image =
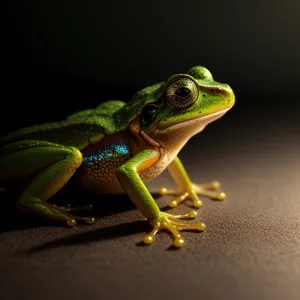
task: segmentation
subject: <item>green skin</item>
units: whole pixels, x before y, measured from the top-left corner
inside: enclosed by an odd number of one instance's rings
[[[202,203],[197,195],[202,195],[221,200],[225,199],[225,194],[214,191],[220,185],[216,182],[199,185],[192,183],[177,155],[188,139],[203,130],[206,125],[224,115],[233,105],[235,100],[234,93],[228,85],[215,82],[209,70],[197,65],[184,74],[177,74],[160,83],[146,88],[137,93],[128,104],[121,101],[108,101],[100,105],[95,109],[89,109],[73,114],[63,121],[28,127],[4,136],[0,141],[0,181],[4,183],[29,177],[33,179],[18,199],[17,206],[26,211],[49,221],[64,222],[73,227],[78,219],[93,224],[94,217],[83,218],[71,215],[71,207],[59,207],[47,201],[72,178],[84,188],[96,193],[104,193],[125,192],[153,227],[152,231],[144,237],[144,242],[150,244],[154,241],[156,233],[163,229],[167,229],[173,237],[173,245],[180,248],[184,243],[179,230],[192,229],[202,231],[206,226],[202,223],[188,223],[178,220],[184,218],[195,218],[197,214],[194,210],[184,215],[175,216],[165,212],[162,213],[144,183],[156,178],[166,167],[179,187],[173,190],[161,187],[160,195],[171,194],[178,195],[169,205],[173,207],[188,199],[192,200],[194,207],[200,207]]]

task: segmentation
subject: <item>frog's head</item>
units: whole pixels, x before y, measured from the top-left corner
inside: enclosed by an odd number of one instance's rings
[[[139,126],[141,134],[155,141],[161,145],[174,144],[183,145],[189,138],[202,130],[208,124],[224,115],[233,105],[235,101],[235,97],[231,88],[226,84],[219,83],[213,80],[212,74],[205,68],[201,66],[196,66],[189,70],[187,74],[177,74],[170,77],[164,82],[144,89],[135,95],[131,102],[127,105],[127,110],[131,110],[131,116],[136,114],[135,121]]]

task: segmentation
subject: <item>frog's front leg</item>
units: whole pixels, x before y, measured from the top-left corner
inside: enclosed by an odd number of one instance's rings
[[[156,233],[162,230],[167,230],[173,235],[173,245],[177,247],[183,246],[184,241],[180,234],[179,230],[196,230],[203,231],[206,226],[202,223],[186,224],[178,219],[195,218],[197,215],[196,211],[192,211],[188,214],[175,216],[164,212],[161,212],[155,201],[141,179],[138,173],[154,165],[158,160],[160,155],[158,150],[152,149],[148,149],[140,152],[119,168],[116,172],[117,178],[125,191],[137,207],[148,220],[153,227],[152,231],[144,237],[144,242],[150,244],[154,242]]]
[[[207,196],[214,199],[219,200],[224,200],[226,197],[226,193],[214,191],[220,187],[219,182],[215,181],[210,183],[202,184],[194,184],[190,179],[183,165],[177,156],[171,163],[168,168],[168,170],[172,177],[179,187],[176,189],[169,189],[162,187],[159,191],[159,195],[168,195],[166,194],[178,195],[178,197],[171,201],[169,204],[170,207],[176,207],[180,203],[190,198],[193,202],[193,206],[197,208],[201,207],[202,203],[198,196],[199,195]]]
[[[76,220],[82,220],[89,224],[94,222],[94,217],[82,218],[69,214],[70,207],[61,207],[45,202],[49,199],[65,185],[82,162],[82,155],[80,151],[73,147],[65,147],[61,145],[42,141],[21,141],[6,145],[1,148],[0,169],[0,179],[5,180],[9,180],[35,175],[31,183],[22,194],[18,200],[17,206],[23,210],[46,220],[58,222],[65,222],[70,226],[76,225]]]

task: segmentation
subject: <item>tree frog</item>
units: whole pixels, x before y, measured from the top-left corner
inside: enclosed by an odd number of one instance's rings
[[[220,118],[232,107],[235,101],[235,96],[229,85],[214,81],[212,74],[206,67],[194,66],[186,73],[172,75],[165,81],[145,88],[136,93],[128,103],[116,100],[107,101],[92,109],[88,109],[72,114],[62,121],[32,126],[9,133],[0,139],[0,181],[4,182],[18,180],[29,176],[33,178],[17,200],[17,206],[27,212],[53,222],[65,222],[70,226],[76,225],[76,221],[95,222],[93,217],[85,218],[71,215],[71,209],[46,202],[72,178],[78,185],[94,193],[104,194],[125,192],[152,226],[153,230],[144,237],[144,243],[149,244],[154,242],[156,234],[161,230],[168,230],[173,238],[173,245],[178,248],[185,244],[180,232],[182,230],[194,230],[203,231],[206,226],[202,223],[189,223],[179,220],[196,218],[197,213],[193,210],[183,215],[174,215],[160,210],[145,184],[158,176],[167,168],[171,176],[178,185],[176,189],[161,188],[159,193],[177,195],[169,204],[173,207],[188,199],[192,200],[194,207],[198,208],[203,204],[197,195],[203,195],[222,200],[227,196],[215,190],[219,188],[219,183],[195,184],[191,181],[177,154],[191,137],[200,132],[210,123]]]

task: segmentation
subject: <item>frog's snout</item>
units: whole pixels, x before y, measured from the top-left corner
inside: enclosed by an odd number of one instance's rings
[[[222,94],[225,100],[225,108],[230,108],[234,105],[235,101],[235,95],[233,91],[229,85],[227,87],[223,88],[222,89]]]

